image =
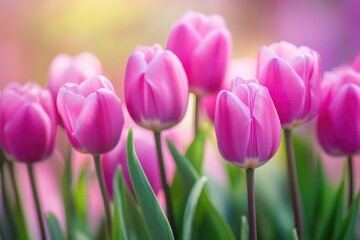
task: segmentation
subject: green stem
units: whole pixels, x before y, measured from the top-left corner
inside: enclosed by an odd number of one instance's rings
[[[72,187],[72,160],[71,156],[72,150],[71,145],[69,144],[66,157],[65,160],[65,164],[62,182],[62,186],[64,202],[67,231],[67,238],[70,240],[74,239],[74,235],[73,234],[75,226],[74,212],[75,210],[73,198]]]
[[[5,167],[5,161],[3,157],[3,153],[1,152],[2,157],[0,165],[1,177],[2,200],[4,213],[5,213],[4,230],[3,234],[5,239],[8,238],[8,239],[17,238],[17,233],[13,231],[15,230],[15,229],[13,216],[11,212],[11,207],[7,189],[7,184],[4,182],[6,181],[5,172],[4,165]]]
[[[111,234],[112,236],[112,228],[111,223],[112,223],[111,219],[110,202],[107,190],[106,189],[105,183],[104,176],[101,163],[100,161],[100,157],[101,156],[97,155],[92,156],[94,157],[96,172],[98,179],[102,195],[105,209],[106,217],[107,234],[109,239],[112,239]]]
[[[156,144],[158,159],[159,167],[161,176],[162,186],[164,191],[166,202],[167,215],[175,237],[175,239],[177,235],[176,232],[176,228],[174,220],[173,210],[171,196],[169,187],[167,183],[165,170],[163,157],[162,153],[161,136],[161,132],[154,132],[154,135]]]
[[[23,207],[21,202],[20,197],[18,186],[15,175],[13,164],[12,162],[7,162],[8,166],[9,166],[11,182],[13,190],[15,197],[16,210],[17,214],[19,217],[18,219],[20,227],[22,232],[20,234],[22,235],[22,239],[28,239],[28,233],[26,224],[25,220],[25,216],[23,211]]]
[[[34,170],[32,164],[29,164],[28,166],[28,170],[31,186],[36,209],[38,220],[40,227],[41,235],[41,239],[46,240],[46,235],[44,223],[42,215],[42,212],[39,197],[35,179]]]
[[[200,115],[199,111],[200,97],[197,95],[195,95],[195,104],[194,121],[194,129],[195,137],[197,136],[199,129],[199,113]]]
[[[354,174],[353,161],[352,156],[349,156],[348,159],[348,176],[349,180],[348,191],[348,209],[350,209],[352,201],[353,196],[354,184]]]
[[[247,185],[248,203],[248,207],[249,227],[249,239],[251,240],[255,240],[257,239],[256,222],[256,211],[255,196],[254,177],[254,172],[255,170],[251,168],[247,168],[249,169],[246,169],[247,181]]]
[[[295,225],[299,240],[303,240],[303,227],[302,216],[300,194],[299,190],[297,174],[295,160],[294,151],[292,141],[292,130],[290,129],[284,129],[286,147],[286,151],[288,164],[288,171],[290,179],[290,188],[293,208],[295,220]]]

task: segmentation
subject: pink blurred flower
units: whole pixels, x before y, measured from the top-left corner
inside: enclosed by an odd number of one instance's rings
[[[142,47],[138,46],[128,59],[125,76],[125,89],[126,105],[131,116],[136,123],[145,128],[156,131],[160,131],[174,126],[183,118],[187,107],[188,99],[188,86],[186,74],[179,60],[172,52],[162,49],[160,45],[155,45],[151,47]]]
[[[317,114],[320,102],[320,84],[322,67],[319,54],[311,49],[303,46],[298,48],[290,43],[282,41],[282,42],[272,44],[268,47],[261,48],[258,58],[257,75],[260,82],[268,88],[280,118],[283,127],[293,127],[310,120]]]
[[[324,92],[324,96],[322,104],[322,110],[318,116],[317,127],[317,131],[319,142],[322,147],[328,154],[337,155],[352,155],[360,152],[360,73],[355,71],[350,67],[342,67],[331,72],[329,72],[325,75],[323,84]]]
[[[232,45],[231,40],[231,35],[227,28],[224,19],[218,15],[213,15],[207,16],[202,13],[187,11],[173,27],[169,36],[167,44],[167,48],[175,53],[181,61],[188,77],[190,91],[198,95],[206,95],[220,89],[225,76],[230,57]]]
[[[60,88],[64,86],[65,83],[75,83],[79,84],[85,80],[91,77],[102,73],[102,67],[100,61],[92,54],[87,52],[83,52],[73,57],[69,55],[65,54],[60,54],[55,57],[52,61],[49,68],[47,88],[50,90],[55,103],[56,101],[57,95]],[[59,123],[62,127],[63,125],[61,118],[59,116]]]
[[[360,54],[359,54],[353,63],[353,69],[358,72],[360,72]]]
[[[256,77],[256,62],[252,59],[233,59],[230,63],[226,75],[225,79],[220,90],[213,93],[209,95],[202,97],[200,101],[201,107],[206,113],[212,122],[214,122],[215,112],[216,99],[218,94],[221,90],[228,90],[230,87],[231,79],[234,79],[237,75],[245,79],[250,79]]]
[[[230,91],[224,90],[220,92],[217,99],[215,117],[215,130],[219,149],[222,156],[229,161],[244,168],[256,168],[267,162],[276,152],[280,144],[281,130],[279,118],[269,93],[266,87],[262,86],[255,80],[244,81],[242,78],[236,78],[233,82]]]
[[[0,95],[0,144],[6,154],[15,160],[30,164],[44,159],[50,156],[53,151],[56,137],[56,127],[57,123],[55,107],[51,99],[51,95],[49,91],[41,88],[38,84],[28,82],[24,86],[17,83],[12,83],[8,84]]]
[[[57,105],[59,113],[63,120],[66,132],[69,139],[74,148],[80,151],[95,154],[100,154],[105,153],[113,149],[119,140],[124,122],[124,118],[120,100],[116,95],[110,81],[103,76],[97,76],[84,81],[80,84],[68,84],[60,89],[57,99]]]

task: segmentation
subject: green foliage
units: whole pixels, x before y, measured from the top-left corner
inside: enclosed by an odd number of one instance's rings
[[[46,220],[49,231],[50,236],[52,240],[64,240],[65,238],[60,226],[60,225],[57,219],[53,214],[49,213],[50,214],[46,214]]]
[[[155,240],[160,239],[174,239],[174,237],[169,223],[164,213],[161,208],[153,191],[140,164],[135,151],[133,140],[133,134],[131,128],[128,133],[127,146],[127,158],[129,171],[131,180],[134,190],[137,199],[140,207],[145,219],[146,224],[148,228],[151,238]]]

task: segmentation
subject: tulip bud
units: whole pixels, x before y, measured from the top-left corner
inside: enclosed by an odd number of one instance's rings
[[[113,149],[119,140],[124,122],[124,118],[120,100],[116,95],[110,81],[103,76],[97,76],[84,81],[80,84],[67,84],[59,90],[57,101],[57,107],[64,124],[67,135],[73,147],[82,152],[86,152],[95,155],[105,153]]]
[[[51,93],[55,103],[59,89],[66,83],[75,83],[79,84],[88,78],[102,73],[102,67],[100,61],[91,53],[84,52],[74,57],[66,54],[60,54],[55,57],[52,61],[49,68],[48,78],[48,82],[47,86]],[[63,126],[61,119],[62,118],[58,118],[60,126]]]
[[[218,15],[214,15],[206,16],[200,13],[190,11],[185,13],[173,27],[169,36],[167,44],[167,49],[171,50],[178,56],[182,63],[186,72],[189,83],[190,91],[198,95],[206,95],[217,91],[221,88],[227,69],[230,58],[231,48],[231,35],[226,26],[224,19]]]
[[[304,46],[298,48],[287,42],[272,43],[269,47],[263,47],[259,53],[258,60],[257,75],[261,84],[267,87],[273,100],[281,121],[283,128],[290,128],[310,120],[317,114],[320,102],[320,84],[322,67],[321,62],[320,55],[316,52]]]
[[[215,114],[215,130],[217,139],[218,147],[222,156],[227,160],[243,168],[256,168],[267,162],[276,152],[279,146],[281,132],[280,121],[269,93],[266,87],[262,86],[255,80],[245,81],[238,77],[233,82],[230,91],[222,90],[219,94],[217,98]]]
[[[317,126],[317,133],[320,144],[327,153],[333,155],[352,155],[360,152],[360,73],[355,71],[349,67],[343,67],[330,72],[326,73],[324,78],[323,87],[324,95],[322,103],[322,107],[318,117]]]
[[[178,58],[171,51],[163,50],[158,44],[151,47],[137,47],[128,60],[125,76],[125,92],[126,104],[130,115],[136,123],[145,128],[155,131],[160,131],[171,127],[180,122],[184,115],[187,107],[188,97],[188,85],[186,75],[182,65]]]
[[[0,96],[0,144],[6,154],[15,160],[29,164],[45,159],[53,152],[56,134],[56,128],[57,124],[56,117],[56,111],[49,91],[40,87],[39,85],[32,83],[27,83],[22,86],[16,83],[10,83],[4,89]]]
[[[140,163],[155,194],[157,194],[161,188],[161,182],[159,168],[157,158],[157,154],[154,139],[152,135],[149,131],[141,129],[138,126],[138,129],[134,129],[134,144],[137,156],[138,156]],[[105,181],[108,193],[111,198],[113,197],[113,181],[116,169],[116,168],[121,165],[123,174],[125,181],[130,189],[133,190],[128,169],[126,157],[126,146],[127,134],[123,134],[121,137],[119,142],[113,150],[103,155],[102,156],[102,166],[104,174]]]

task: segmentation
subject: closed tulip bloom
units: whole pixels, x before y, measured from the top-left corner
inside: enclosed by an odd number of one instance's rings
[[[317,127],[317,133],[320,144],[327,153],[333,155],[345,155],[349,156],[360,152],[360,73],[355,71],[349,67],[344,67],[325,74],[323,86],[324,88],[324,95],[322,109],[318,116]]]
[[[227,160],[243,168],[256,168],[267,162],[276,152],[279,146],[281,130],[280,121],[273,103],[267,88],[261,85],[255,80],[244,81],[240,78],[236,78],[233,82],[230,91],[222,90],[217,97],[215,116],[215,130],[217,139],[218,147],[222,156]]]
[[[105,153],[113,149],[119,140],[124,122],[124,118],[120,100],[116,95],[110,81],[105,76],[97,76],[84,81],[80,84],[67,84],[58,91],[57,104],[58,111],[63,121],[67,135],[73,147],[82,152],[90,153],[94,155]]]
[[[154,192],[156,195],[161,189],[161,182],[159,169],[158,165],[156,149],[155,142],[152,136],[151,132],[146,132],[146,130],[138,129],[134,129],[135,132],[134,137],[134,143],[135,149],[141,165]],[[101,161],[103,169],[105,181],[108,193],[111,198],[113,197],[113,181],[115,173],[117,167],[121,167],[124,177],[129,189],[133,190],[128,169],[126,157],[126,146],[127,134],[123,134],[121,137],[119,142],[113,150],[106,154],[102,155],[102,161]]]
[[[53,152],[56,134],[57,119],[56,116],[56,109],[53,103],[51,95],[49,91],[34,83],[29,82],[24,85],[20,85],[16,83],[12,83],[8,84],[0,95],[0,144],[5,153],[12,159],[29,164],[45,159]]]
[[[83,52],[73,57],[67,54],[60,54],[55,57],[52,61],[49,68],[48,79],[47,86],[51,93],[56,106],[56,101],[58,92],[61,87],[66,83],[75,83],[79,84],[85,80],[91,77],[102,73],[102,66],[99,60],[92,54],[87,52]],[[63,125],[60,117],[58,117],[58,122],[62,127]]]
[[[279,42],[266,47],[261,48],[258,57],[257,73],[260,83],[267,87],[273,100],[281,121],[283,128],[290,128],[310,120],[315,117],[318,112],[320,101],[320,85],[322,69],[321,59],[318,53],[304,46],[298,48],[292,44],[287,42]]]
[[[176,55],[170,51],[164,50],[158,44],[151,47],[137,47],[135,51],[130,56],[126,67],[125,80],[125,95],[127,108],[131,117],[136,123],[145,128],[155,131],[160,131],[172,127],[182,120],[187,107],[188,97],[188,84],[186,75],[184,69]]]
[[[228,66],[232,46],[231,39],[231,35],[226,26],[224,19],[218,15],[214,15],[206,16],[201,13],[189,11],[184,14],[173,27],[169,36],[167,44],[167,48],[175,53],[181,61],[188,77],[190,91],[198,95],[206,95],[215,92],[221,88]]]

